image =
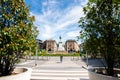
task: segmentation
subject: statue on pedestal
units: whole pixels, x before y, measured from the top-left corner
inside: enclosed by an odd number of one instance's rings
[[[62,37],[60,36],[59,38],[60,40],[58,44],[58,51],[65,51],[65,50],[63,46],[62,41],[61,42]]]

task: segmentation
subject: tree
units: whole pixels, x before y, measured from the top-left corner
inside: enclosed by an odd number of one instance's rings
[[[117,59],[119,55],[120,56],[120,25],[120,16],[119,18],[120,12],[120,1],[118,0],[89,0],[89,1],[86,7],[83,8],[85,15],[85,17],[82,17],[79,22],[80,26],[82,29],[83,30],[82,35],[84,37],[82,37],[85,41],[85,47],[87,47],[87,50],[95,52],[94,51],[100,52],[103,56],[107,64],[107,74],[111,76],[115,75],[114,74],[114,70],[113,69],[115,65],[116,57]],[[91,48],[92,47],[94,48]]]
[[[24,0],[0,0],[0,76],[4,76],[9,75],[11,74],[15,67],[15,62],[16,64],[19,60],[21,56],[22,57],[25,55],[28,55],[28,53],[26,54],[25,50],[26,51],[30,51],[28,50],[34,51],[36,47],[36,40],[37,32],[36,28],[33,24],[34,18],[34,16],[30,16],[29,11],[29,7],[26,6],[24,2]]]

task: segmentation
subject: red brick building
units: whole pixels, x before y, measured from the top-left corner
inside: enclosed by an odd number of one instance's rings
[[[65,43],[65,50],[68,52],[72,52],[79,51],[79,47],[78,43],[74,40],[67,40]]]
[[[57,51],[57,44],[55,40],[48,40],[44,41],[43,45],[45,46],[43,48],[47,51],[53,52]]]

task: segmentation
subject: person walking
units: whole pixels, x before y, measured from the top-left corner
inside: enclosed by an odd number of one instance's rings
[[[60,59],[61,64],[63,60],[63,56],[61,54]]]

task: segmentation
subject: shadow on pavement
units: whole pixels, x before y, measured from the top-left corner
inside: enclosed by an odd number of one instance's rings
[[[106,64],[104,60],[105,59],[90,59],[89,57],[88,61],[88,65],[94,67],[102,67],[106,66]],[[86,63],[87,65],[87,63],[86,59],[82,59],[82,61]]]

